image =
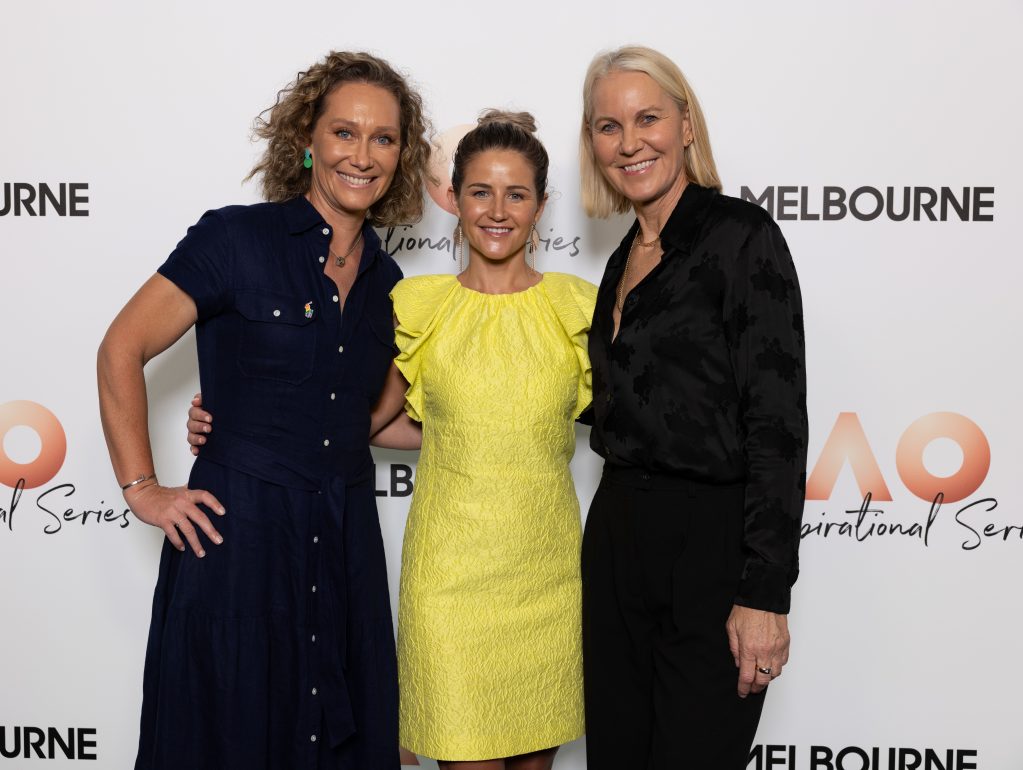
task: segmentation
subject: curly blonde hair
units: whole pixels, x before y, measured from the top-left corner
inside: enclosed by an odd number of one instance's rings
[[[246,180],[260,174],[264,199],[271,201],[284,201],[307,193],[311,184],[311,172],[302,165],[314,125],[322,113],[327,96],[343,83],[356,82],[379,86],[395,96],[398,102],[401,119],[401,143],[398,166],[392,184],[367,215],[370,224],[377,226],[395,226],[419,221],[423,211],[423,182],[427,175],[430,147],[427,137],[429,126],[420,96],[387,61],[364,52],[344,52],[332,51],[324,59],[298,74],[294,81],[279,92],[275,104],[256,117],[253,131],[256,137],[267,140],[267,149]]]

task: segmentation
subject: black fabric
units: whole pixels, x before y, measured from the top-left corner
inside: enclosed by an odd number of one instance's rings
[[[607,466],[587,517],[582,550],[584,673],[587,763],[588,770],[744,770],[758,724],[766,693],[738,698],[738,670],[729,651],[725,627],[743,567],[742,537],[743,485],[715,486]]]
[[[714,484],[743,483],[745,566],[734,599],[737,604],[782,613],[789,610],[790,588],[798,573],[799,528],[804,500],[807,435],[805,370],[801,298],[795,270],[784,238],[774,221],[759,207],[690,183],[661,233],[663,259],[625,298],[619,334],[614,340],[612,311],[627,255],[639,223],[635,223],[608,263],[599,290],[589,344],[593,373],[592,448],[612,466],[634,467]]]

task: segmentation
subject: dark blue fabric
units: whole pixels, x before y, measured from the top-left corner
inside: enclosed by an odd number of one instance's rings
[[[376,510],[372,461],[368,447],[369,416],[394,353],[392,310],[388,294],[402,274],[368,226],[358,275],[341,314],[333,298],[338,288],[323,272],[330,236],[330,228],[303,197],[286,202],[224,208],[204,214],[158,271],[194,298],[200,315],[196,330],[204,405],[215,415],[215,428],[191,472],[190,487],[211,490],[226,507],[226,517],[212,517],[225,542],[219,546],[207,543],[205,560],[164,544],[155,594],[145,672],[138,769],[268,770],[306,768],[377,770],[398,768],[396,663],[383,546]]]

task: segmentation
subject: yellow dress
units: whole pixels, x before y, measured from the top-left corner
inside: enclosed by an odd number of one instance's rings
[[[398,642],[401,744],[417,754],[444,760],[478,760],[515,755],[563,744],[583,734],[579,505],[569,467],[575,445],[574,421],[591,400],[590,366],[585,343],[597,291],[593,285],[574,276],[547,272],[536,286],[514,294],[490,295],[465,288],[451,275],[413,277],[399,282],[392,293],[397,320],[398,366],[410,383],[406,396],[407,413],[423,424],[423,443],[403,547],[399,601]]]

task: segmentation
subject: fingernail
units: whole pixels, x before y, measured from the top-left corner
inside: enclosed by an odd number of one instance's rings
[[[205,444],[206,442],[206,438],[204,437],[200,437],[199,442],[201,444]]]
[[[183,552],[186,550],[184,546],[182,545],[183,546],[178,546],[178,550],[182,552]]]
[[[222,507],[218,509],[219,514],[222,515],[226,514],[226,509]]]
[[[210,428],[209,424],[203,426],[205,427],[203,428],[204,432],[210,432]]]
[[[222,537],[218,535],[215,539],[215,541],[218,545],[223,543],[223,537]]]
[[[200,550],[198,554],[199,558],[204,558],[206,554],[206,553],[204,550]]]

